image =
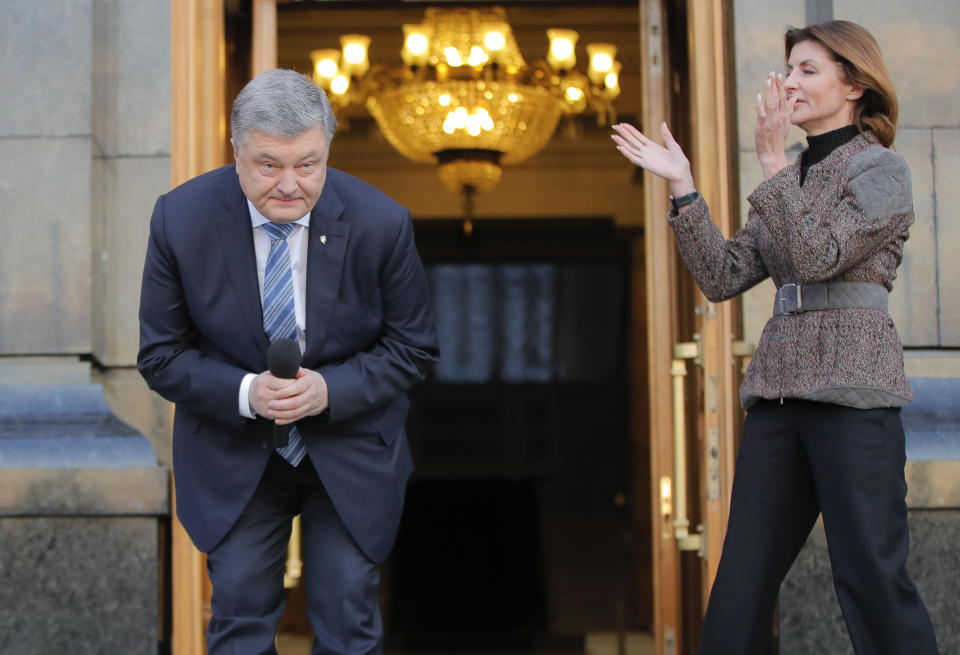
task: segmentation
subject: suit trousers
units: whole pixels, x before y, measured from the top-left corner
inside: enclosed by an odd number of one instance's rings
[[[379,568],[362,551],[345,528],[308,456],[295,468],[273,451],[253,496],[237,521],[222,541],[208,553],[207,564],[213,590],[211,605],[212,616],[207,631],[208,655],[276,655],[275,636],[285,605],[283,578],[292,518],[301,513],[303,572],[309,618],[315,634],[311,655],[362,655],[382,652],[382,626],[378,603]]]
[[[907,520],[904,435],[899,408],[863,409],[791,399],[760,402],[748,411],[735,469],[729,521],[717,574],[708,603],[698,652],[702,655],[757,655],[768,651],[772,620],[780,585],[822,512],[836,594],[856,655],[936,655],[937,647],[933,627],[922,601],[905,568],[909,544]]]

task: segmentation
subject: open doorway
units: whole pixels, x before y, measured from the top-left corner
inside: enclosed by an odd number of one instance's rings
[[[582,653],[588,633],[635,631],[645,627],[637,620],[632,521],[626,505],[629,494],[629,369],[627,357],[631,239],[608,220],[514,220],[475,221],[472,235],[465,236],[458,221],[423,221],[417,225],[417,237],[435,302],[442,359],[432,377],[413,391],[408,431],[416,465],[393,558],[386,620],[396,646],[402,648],[569,650]]]

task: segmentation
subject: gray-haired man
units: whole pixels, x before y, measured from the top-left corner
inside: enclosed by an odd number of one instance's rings
[[[159,198],[154,209],[142,286],[139,368],[151,388],[176,404],[173,446],[178,516],[197,547],[207,553],[213,592],[208,653],[274,653],[274,634],[284,606],[282,579],[292,516],[302,514],[305,582],[310,620],[316,634],[312,653],[374,653],[382,651],[382,631],[377,601],[378,567],[393,545],[412,461],[404,432],[408,388],[423,377],[438,355],[432,311],[421,264],[415,249],[409,212],[369,185],[325,165],[337,123],[322,91],[296,72],[273,69],[255,78],[237,96],[231,118],[236,164],[205,173]],[[294,379],[280,379],[267,372],[267,351],[272,341],[290,337],[299,343],[303,362]],[[293,426],[287,447],[274,448],[273,423]]]

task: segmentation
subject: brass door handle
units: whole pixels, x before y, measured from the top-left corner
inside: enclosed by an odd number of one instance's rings
[[[298,515],[293,518],[291,529],[291,535],[288,544],[288,549],[284,577],[284,588],[288,589],[293,588],[298,586],[302,575],[302,570],[303,564],[301,554],[301,517]]]
[[[674,468],[673,500],[674,510],[674,535],[679,550],[703,552],[703,539],[702,534],[691,535],[689,531],[690,522],[687,513],[686,419],[685,391],[685,378],[687,374],[686,359],[698,359],[700,350],[698,343],[682,343],[675,345],[671,369],[673,384]]]

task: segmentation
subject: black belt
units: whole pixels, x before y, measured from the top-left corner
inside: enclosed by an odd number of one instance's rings
[[[799,313],[810,311],[843,308],[872,308],[888,311],[888,291],[884,285],[873,283],[835,282],[833,283],[805,284],[786,284],[777,290],[773,312],[774,316]]]

